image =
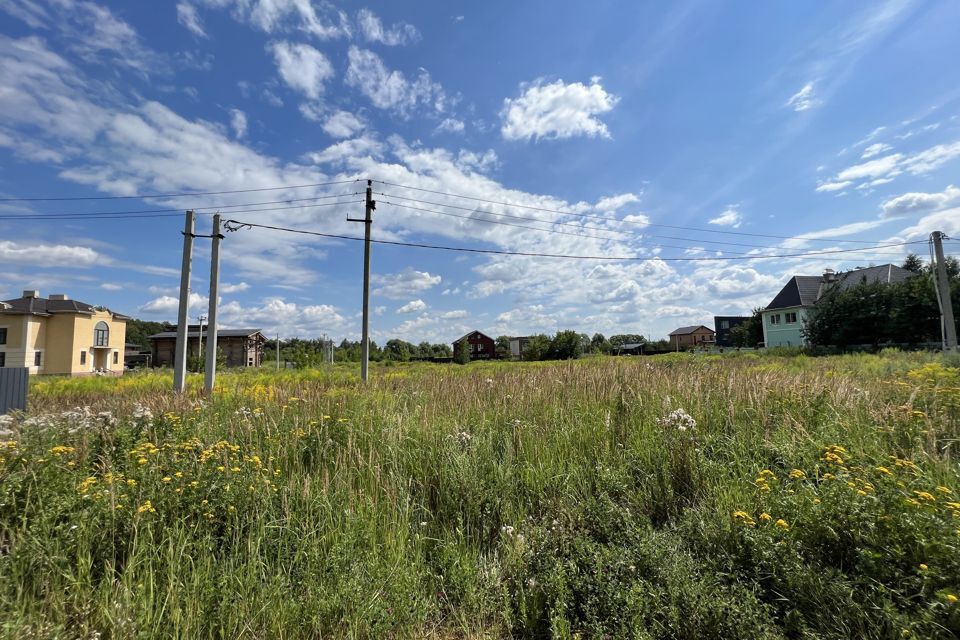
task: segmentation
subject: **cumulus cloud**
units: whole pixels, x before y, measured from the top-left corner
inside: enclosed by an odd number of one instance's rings
[[[465,125],[463,121],[455,118],[446,118],[435,128],[438,132],[461,133],[465,130]]]
[[[348,52],[348,65],[346,80],[347,85],[356,88],[378,108],[395,111],[400,114],[405,115],[419,105],[442,113],[446,107],[446,95],[441,85],[432,81],[429,73],[424,70],[414,79],[408,79],[401,71],[388,69],[381,58],[371,51],[351,46]]]
[[[397,314],[406,314],[418,312],[425,310],[427,308],[427,304],[422,299],[415,299],[403,305],[397,309]]]
[[[351,137],[365,126],[363,121],[354,114],[343,110],[338,110],[328,116],[322,125],[322,129],[330,136],[336,138],[346,138]]]
[[[352,32],[349,18],[345,12],[326,2],[312,2],[308,0],[195,0],[195,3],[203,4],[211,9],[228,9],[231,16],[238,21],[247,23],[268,34],[291,32],[301,32],[322,40],[349,37]]]
[[[595,209],[605,212],[611,212],[616,211],[629,204],[639,202],[640,198],[636,194],[630,193],[626,193],[602,198],[594,206]]]
[[[384,27],[380,19],[371,11],[367,9],[362,9],[358,12],[357,21],[362,35],[369,42],[375,42],[389,46],[404,45],[419,41],[420,33],[414,26],[404,22],[400,22],[393,25],[388,29]]]
[[[220,285],[219,289],[220,293],[225,295],[235,293],[246,291],[250,288],[250,285],[245,282],[241,282],[236,284],[230,284],[224,283]]]
[[[0,242],[0,263],[43,266],[89,267],[103,260],[102,256],[92,248],[59,244],[29,243],[20,243],[6,240]]]
[[[197,36],[206,38],[207,36],[202,23],[195,6],[187,2],[179,2],[176,7],[177,13],[177,18],[179,23]]]
[[[519,97],[505,99],[501,115],[502,120],[501,133],[506,140],[561,139],[580,136],[610,138],[608,126],[596,117],[611,111],[619,101],[618,97],[606,91],[600,83],[600,79],[594,77],[588,86],[580,82],[566,84],[561,79],[548,84],[541,79],[527,85],[522,85],[523,91]]]
[[[709,224],[721,226],[726,226],[738,229],[742,222],[742,216],[735,206],[729,206],[718,216],[709,220]]]
[[[437,285],[442,281],[442,277],[425,271],[419,271],[409,267],[399,273],[383,275],[373,275],[372,280],[375,286],[373,294],[398,299],[408,298],[415,294],[426,291]]]
[[[333,66],[324,54],[313,47],[306,44],[283,41],[271,42],[267,49],[272,53],[276,65],[282,79],[289,87],[304,94],[309,98],[316,100],[320,97],[324,90],[324,82],[334,76]]]
[[[950,184],[942,192],[936,193],[911,192],[889,199],[882,203],[881,208],[883,217],[893,217],[905,215],[926,214],[957,206],[960,206],[960,189]]]
[[[230,111],[230,124],[236,139],[241,139],[246,137],[248,124],[246,114],[242,111],[233,107]]]
[[[178,297],[168,295],[164,295],[153,299],[138,307],[138,311],[150,315],[170,317],[178,312],[179,306],[179,301]],[[204,308],[208,306],[208,297],[192,292],[188,295],[188,309]]]
[[[808,82],[796,93],[789,98],[785,105],[797,112],[801,112],[810,109],[818,104],[815,97],[814,90],[814,82]]]

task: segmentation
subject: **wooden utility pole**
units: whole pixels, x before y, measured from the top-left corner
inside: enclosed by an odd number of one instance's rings
[[[942,245],[942,240],[947,237],[941,231],[936,231],[931,234],[930,239],[934,246],[936,271],[935,280],[938,301],[941,312],[942,344],[944,352],[952,352],[957,350],[957,336],[955,319],[953,313],[950,286]]]
[[[204,390],[211,394],[215,385],[217,346],[217,316],[219,284],[220,242],[223,238],[221,231],[221,215],[217,214],[213,216],[210,279],[210,285],[208,309],[208,345],[204,367]]]
[[[364,222],[365,226],[364,263],[364,271],[362,317],[361,366],[361,377],[363,381],[368,381],[369,353],[369,297],[370,275],[372,214],[376,207],[376,203],[372,198],[372,180],[367,180],[365,207],[365,217],[361,219],[348,218],[347,221],[358,222]]]
[[[176,343],[175,342],[174,385],[174,391],[180,393],[184,391],[185,386],[188,345],[188,313],[193,241],[195,229],[195,215],[193,210],[188,210],[185,214],[183,249]]]

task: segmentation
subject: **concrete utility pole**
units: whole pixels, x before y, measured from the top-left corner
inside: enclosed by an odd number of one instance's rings
[[[280,336],[278,332],[276,342],[276,369],[279,370],[280,368]]]
[[[204,368],[205,374],[204,387],[206,392],[212,393],[215,385],[217,346],[217,317],[219,282],[220,250],[220,242],[223,238],[221,231],[221,214],[216,214],[213,218],[209,299],[208,312],[208,348]]]
[[[957,336],[955,319],[953,313],[950,286],[942,245],[942,240],[947,236],[938,230],[931,234],[930,239],[934,246],[936,275],[935,283],[937,291],[937,296],[941,311],[942,335],[942,343],[944,352],[957,351]]]
[[[203,337],[203,324],[207,317],[203,315],[198,316],[199,328],[198,356],[198,358],[203,358],[203,343],[202,345]]]
[[[376,203],[372,198],[372,180],[367,180],[365,207],[365,219],[346,219],[349,221],[365,223],[364,266],[364,273],[362,317],[361,366],[361,377],[363,381],[368,381],[369,351],[369,292],[372,213],[376,207]]]
[[[175,346],[174,383],[174,391],[180,393],[184,392],[186,373],[186,365],[188,346],[188,311],[193,242],[195,229],[195,215],[193,210],[188,210],[185,214],[184,236],[178,316],[177,333]]]

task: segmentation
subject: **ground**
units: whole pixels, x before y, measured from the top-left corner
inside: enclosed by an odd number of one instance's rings
[[[169,374],[148,373],[109,378],[33,380],[30,412],[0,426],[0,633],[10,638],[275,637],[946,638],[960,634],[960,483],[956,447],[960,433],[960,372],[955,361],[931,354],[886,353],[825,358],[740,356],[597,357],[562,363],[378,366],[366,387],[346,364],[319,370],[226,373],[212,398],[204,397],[194,376],[187,394],[174,396]]]

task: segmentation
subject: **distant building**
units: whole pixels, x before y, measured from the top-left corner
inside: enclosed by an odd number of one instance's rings
[[[224,355],[227,367],[259,367],[262,363],[265,339],[259,329],[223,329],[217,331],[217,349]],[[158,367],[173,366],[175,361],[176,327],[171,330],[149,336],[151,346],[153,365]],[[199,353],[201,333],[199,325],[189,325],[187,335],[188,357],[197,357]],[[203,344],[205,350],[208,337],[206,327],[203,329]]]
[[[497,358],[495,340],[492,338],[478,331],[474,331],[453,342],[454,355],[456,353],[457,345],[461,343],[466,343],[471,360],[492,359]]]
[[[715,331],[703,325],[692,325],[678,328],[669,334],[671,347],[675,348],[694,347],[703,345],[705,346],[714,344]]]
[[[612,353],[616,355],[642,355],[646,343],[625,343],[612,348]]]
[[[65,294],[54,294],[44,299],[36,290],[28,290],[19,298],[0,302],[0,367],[27,367],[30,374],[89,375],[95,373],[122,374],[127,317],[104,308],[69,299]]]
[[[764,344],[768,347],[785,346],[802,346],[807,343],[801,331],[810,311],[827,290],[833,287],[844,289],[851,288],[863,282],[879,282],[888,284],[902,282],[916,274],[891,263],[879,266],[855,269],[847,272],[835,273],[832,269],[828,269],[820,276],[797,275],[792,277],[762,313],[763,323]]]
[[[746,316],[714,316],[715,332],[715,344],[719,347],[733,347],[730,337],[731,330],[750,319]],[[747,345],[752,347],[753,345]]]
[[[530,340],[530,337],[522,336],[524,337],[511,337],[509,341],[510,349],[510,356],[513,358],[522,359],[526,347]]]

